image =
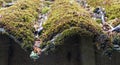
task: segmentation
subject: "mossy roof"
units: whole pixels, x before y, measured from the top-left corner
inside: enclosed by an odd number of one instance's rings
[[[41,34],[40,37],[44,43],[46,43],[50,40],[56,35],[60,33],[62,33],[62,37],[58,38],[61,39],[67,35],[67,36],[78,33],[81,35],[88,35],[92,33],[92,35],[97,35],[101,33],[102,33],[102,31],[98,23],[97,23],[91,19],[90,14],[86,11],[73,0],[56,0],[51,7],[51,9],[50,9],[47,21],[43,24],[44,29]],[[8,33],[12,35],[18,40],[21,42],[23,48],[25,48],[25,49],[29,47],[29,48],[32,47],[32,43],[34,42],[34,33],[33,35],[34,28],[32,27],[34,22],[38,18],[38,14],[40,6],[40,0],[20,0],[14,5],[10,7],[0,10],[0,14],[4,17],[0,20],[0,27],[6,28],[5,29]]]
[[[78,30],[78,32],[81,36],[83,32],[83,34],[85,33],[86,35],[88,31],[88,36],[91,32],[93,34],[91,35],[96,35],[102,33],[100,26],[97,24],[99,23],[97,23],[91,19],[90,14],[80,6],[74,1],[71,3],[70,0],[66,0],[60,1],[61,0],[56,0],[54,4],[52,5],[47,21],[45,22],[43,26],[44,26],[44,29],[40,37],[41,37],[41,38],[44,42],[48,42],[50,40],[56,35],[60,33],[62,33],[64,37],[64,34],[69,35],[70,32],[70,34],[70,35],[75,34],[76,34],[75,31]],[[67,33],[65,32],[66,30],[67,32]],[[63,38],[62,36],[61,38]],[[70,31],[69,30],[70,28]]]
[[[9,34],[14,36],[15,38],[15,39],[19,40],[23,48],[32,47],[32,43],[34,42],[34,32],[33,34],[34,28],[32,27],[34,22],[37,20],[39,11],[40,11],[40,5],[41,7],[40,2],[41,4],[40,0],[19,0],[21,1],[17,1],[14,5],[7,8],[4,8],[0,9],[0,15],[2,15],[2,18],[0,20],[0,27],[4,28]]]

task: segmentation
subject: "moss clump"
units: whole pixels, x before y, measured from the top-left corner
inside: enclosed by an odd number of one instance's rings
[[[112,20],[116,18],[120,18],[120,11],[119,13],[120,7],[119,8],[120,4],[120,0],[87,0],[88,4],[89,4],[93,7],[95,7],[100,6],[105,8],[106,12],[106,16],[108,17],[108,21]],[[113,27],[114,25],[115,27],[117,23],[120,23],[118,22],[116,22],[115,25],[113,23]]]
[[[111,20],[116,18],[120,18],[120,11],[119,13],[120,9],[120,4],[113,4],[113,5],[106,8],[106,9],[108,20]]]
[[[79,7],[77,3],[74,1],[72,2],[74,3],[70,3],[69,0],[66,0],[62,1],[56,0],[54,4],[53,4],[51,9],[50,12],[48,19],[44,25],[43,24],[44,28],[43,33],[42,32],[41,39],[45,42],[46,42],[52,39],[56,34],[61,33],[66,30],[70,29],[72,27],[76,27],[80,28],[79,30],[83,31],[80,33],[87,31],[88,31],[95,34],[95,35],[101,33],[101,31],[100,27],[96,22],[91,19],[90,14],[81,7]],[[69,33],[74,34],[74,30]],[[84,30],[84,31],[81,30],[85,29]]]
[[[94,7],[101,6],[106,8],[113,5],[114,4],[120,4],[120,0],[87,0],[87,2],[90,6]]]
[[[47,7],[42,8],[42,9],[41,13],[44,14],[45,14],[49,11],[49,7],[45,6]]]
[[[63,44],[64,40],[70,37],[70,38],[75,35],[79,36],[79,37],[83,35],[84,36],[92,36],[92,33],[88,31],[85,30],[87,29],[82,29],[79,27],[72,27],[69,29],[64,30],[61,34],[62,35],[58,37],[55,41],[55,43],[56,45]]]
[[[113,0],[87,0],[88,4],[92,6],[93,7],[102,6],[103,7],[110,6],[112,4]]]
[[[7,32],[12,35],[16,37],[15,38],[21,42],[22,46],[22,47],[26,48],[31,47],[34,40],[34,33],[33,35],[34,28],[32,27],[35,20],[36,21],[38,17],[38,13],[40,12],[39,8],[40,10],[40,3],[42,3],[38,0],[19,0],[21,1],[17,1],[16,4],[10,7],[0,10],[0,14],[2,15],[2,18],[0,22],[0,27],[4,27]]]

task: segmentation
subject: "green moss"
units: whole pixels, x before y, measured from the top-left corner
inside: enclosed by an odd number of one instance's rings
[[[90,4],[93,8],[94,7],[100,6],[105,8],[107,13],[108,20],[115,19],[115,18],[119,18],[120,17],[119,13],[120,7],[119,8],[120,4],[120,1],[118,0],[89,0],[87,1],[89,5]]]
[[[12,0],[3,0],[7,3],[13,2],[12,1]]]
[[[25,48],[32,47],[32,43],[34,42],[34,33],[33,35],[34,28],[32,27],[34,22],[35,21],[37,20],[40,7],[40,3],[42,3],[38,0],[19,0],[21,1],[17,1],[16,4],[10,7],[2,9],[1,11],[0,9],[0,14],[3,16],[0,23],[0,27],[4,27],[7,31],[8,33],[14,36],[15,36],[15,38],[21,42],[22,46],[23,47]]]
[[[96,22],[100,24],[101,23],[101,19],[97,19]]]
[[[42,8],[42,9],[41,13],[44,14],[45,14],[49,11],[49,7],[45,6],[47,7]]]
[[[53,2],[47,1],[44,2],[45,6],[49,6],[53,4]]]
[[[72,27],[76,27],[80,28],[80,30],[84,29],[86,31],[90,31],[88,32],[94,33],[94,35],[101,33],[101,29],[99,25],[94,21],[91,19],[90,14],[81,7],[80,8],[76,2],[73,2],[72,5],[69,1],[69,0],[60,1],[58,0],[52,5],[51,11],[50,9],[50,13],[48,19],[44,25],[43,24],[44,28],[43,33],[42,32],[41,39],[45,42],[46,42],[53,38],[53,36],[54,36],[59,33],[61,33],[66,30],[71,28]]]
[[[112,6],[114,4],[120,4],[120,0],[87,0],[87,3],[93,7],[101,6],[106,8],[107,7]]]
[[[71,37],[75,35],[78,35],[79,37],[82,36],[92,36],[92,33],[88,31],[85,30],[87,29],[82,29],[79,27],[72,27],[69,29],[64,30],[61,34],[61,36],[60,36],[55,40],[55,44],[58,45],[63,43],[65,39]]]
[[[114,5],[107,7],[106,11],[107,13],[108,20],[111,20],[116,18],[120,18],[120,11],[119,13],[120,9],[120,4],[114,4]]]
[[[54,4],[51,7],[49,15],[47,20],[43,25],[44,29],[40,37],[43,41],[43,43],[48,44],[49,44],[49,42],[53,37],[59,33],[62,33],[62,36],[55,41],[58,41],[56,44],[60,44],[59,43],[59,40],[64,39],[64,37],[76,34],[83,35],[87,35],[92,33],[94,35],[100,34],[102,32],[100,26],[96,22],[92,20],[89,13],[81,7],[80,7],[74,0],[72,4],[69,0],[56,0]],[[33,27],[29,27],[33,25],[34,21],[36,21],[39,12],[40,12],[39,8],[40,4],[40,1],[38,0],[22,0],[20,1],[19,1],[14,5],[5,9],[0,10],[0,14],[3,16],[2,21],[1,23],[0,21],[0,27],[4,27],[7,31],[8,32],[14,36],[15,36],[15,38],[21,41],[22,45],[22,47],[26,49],[32,47],[32,44],[34,40],[34,36],[33,31],[34,31]],[[48,8],[43,8],[41,12],[46,13],[48,10]]]

